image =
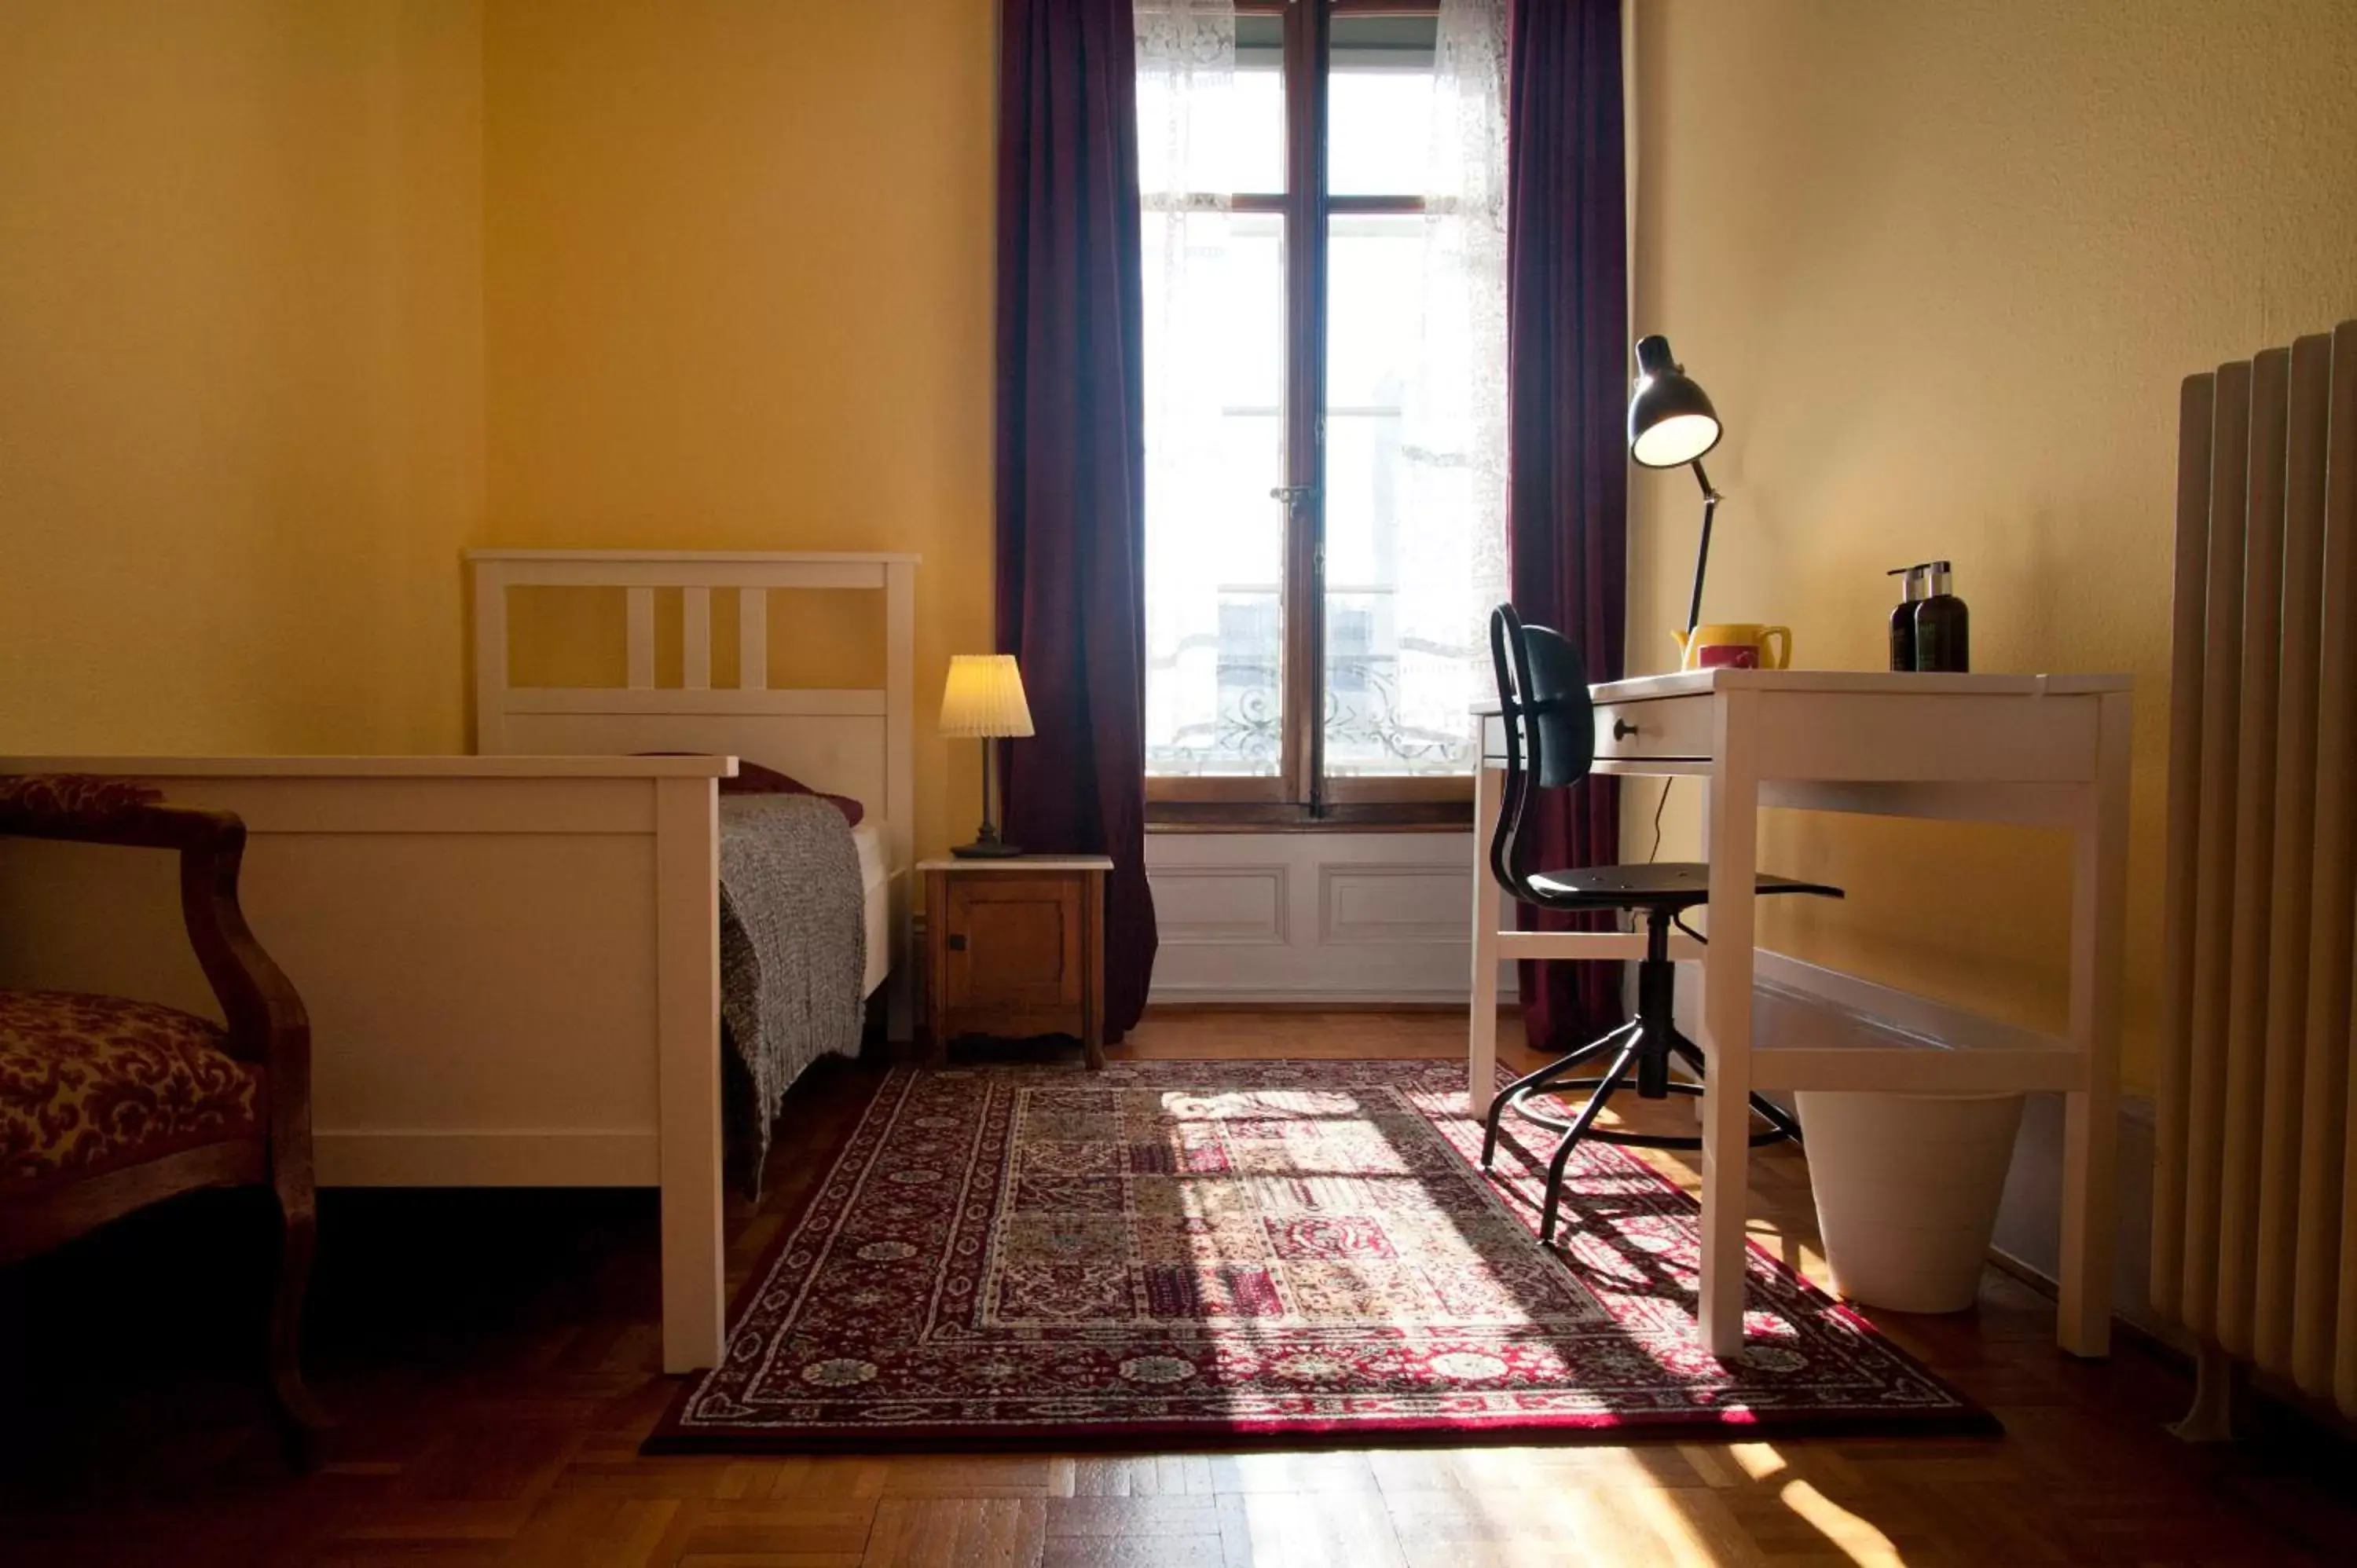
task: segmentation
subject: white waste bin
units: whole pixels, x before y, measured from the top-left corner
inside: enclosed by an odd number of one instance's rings
[[[1796,1096],[1814,1198],[1828,1263],[1840,1295],[1865,1304],[1905,1312],[1941,1313],[1968,1309],[1976,1300],[1979,1275],[1989,1250],[2025,1101],[2019,1093],[1962,1095],[1802,1090]]]

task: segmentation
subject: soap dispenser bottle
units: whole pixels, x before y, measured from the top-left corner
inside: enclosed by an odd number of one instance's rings
[[[1968,610],[1964,601],[1953,594],[1951,562],[1935,560],[1925,566],[1927,593],[1914,607],[1914,669],[1926,672],[1966,672],[1970,670]]]
[[[1928,593],[1926,567],[1921,564],[1890,570],[1887,575],[1902,576],[1903,580],[1903,597],[1889,617],[1889,670],[1899,672],[1912,672],[1915,669],[1915,616],[1918,604]]]

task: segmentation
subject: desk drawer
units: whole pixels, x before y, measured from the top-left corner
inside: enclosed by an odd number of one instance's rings
[[[1596,704],[1595,747],[1598,758],[1709,758],[1713,741],[1713,701],[1707,694]]]

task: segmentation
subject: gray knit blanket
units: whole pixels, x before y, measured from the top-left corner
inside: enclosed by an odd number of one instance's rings
[[[804,795],[728,796],[719,800],[719,917],[723,1025],[730,1049],[724,1054],[724,1106],[728,1166],[748,1193],[758,1197],[773,1122],[789,1087],[821,1055],[856,1055],[862,1036],[866,940],[862,877],[853,835],[839,809],[823,800]]]

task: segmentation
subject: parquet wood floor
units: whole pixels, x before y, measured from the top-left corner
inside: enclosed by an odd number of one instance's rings
[[[1992,1271],[1976,1312],[1947,1319],[1880,1316],[1888,1332],[2002,1416],[2005,1438],[1178,1455],[640,1459],[635,1449],[677,1388],[656,1372],[655,1227],[650,1194],[327,1194],[310,1354],[317,1391],[343,1421],[323,1472],[301,1480],[282,1472],[234,1356],[259,1310],[244,1285],[264,1231],[231,1198],[200,1199],[136,1220],[20,1271],[28,1385],[0,1427],[16,1450],[0,1487],[0,1564],[524,1564],[771,1568],[1006,1565],[1045,1568],[1519,1568],[1539,1564],[2357,1563],[2350,1453],[2309,1440],[2192,1449],[2164,1433],[2188,1394],[2181,1377],[2130,1347],[2102,1366],[2070,1363],[2053,1349],[2049,1303]],[[1116,1056],[1453,1056],[1459,1015],[1200,1013],[1153,1017]],[[762,1203],[731,1216],[731,1268],[749,1271],[818,1170],[813,1155],[864,1101],[864,1069],[823,1069],[796,1090]],[[1755,1163],[1755,1232],[1821,1279],[1803,1165],[1774,1153]]]

